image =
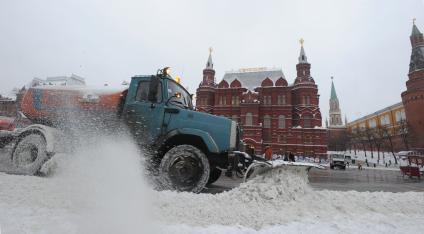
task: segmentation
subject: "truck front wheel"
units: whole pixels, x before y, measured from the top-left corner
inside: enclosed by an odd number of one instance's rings
[[[209,161],[204,153],[197,148],[191,145],[179,145],[170,149],[164,156],[161,161],[159,169],[162,185],[164,189],[167,189],[181,191],[185,191],[197,193],[201,192],[208,182],[210,171]]]
[[[42,135],[34,133],[32,133],[22,137],[15,146],[12,155],[12,161],[16,169],[18,174],[34,175],[40,170],[42,166],[48,159],[46,151],[46,141]]]
[[[207,183],[208,185],[212,184],[217,181],[220,177],[222,173],[222,170],[215,167],[215,168],[211,170],[209,178]]]

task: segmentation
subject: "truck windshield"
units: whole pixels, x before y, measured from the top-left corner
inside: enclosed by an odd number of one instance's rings
[[[168,80],[168,98],[172,98],[169,101],[169,102],[175,105],[182,106],[182,107],[192,109],[193,107],[192,103],[191,96],[183,87],[172,80]],[[170,97],[174,96],[173,98]],[[179,94],[181,95],[176,95]]]
[[[337,154],[331,156],[333,157],[331,158],[336,159],[344,159],[344,155],[335,155]]]

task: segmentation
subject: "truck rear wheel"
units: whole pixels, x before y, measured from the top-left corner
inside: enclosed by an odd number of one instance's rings
[[[197,148],[191,145],[179,145],[170,149],[163,157],[160,164],[159,171],[163,188],[166,189],[181,191],[185,191],[197,193],[201,192],[208,182],[210,171],[209,161],[204,153]]]
[[[12,161],[16,169],[18,174],[32,175],[36,174],[41,168],[44,163],[48,160],[48,156],[46,152],[46,141],[42,135],[34,133],[32,133],[21,138],[15,146],[12,155]]]

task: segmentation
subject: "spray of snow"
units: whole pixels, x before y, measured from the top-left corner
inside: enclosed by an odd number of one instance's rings
[[[84,146],[72,154],[61,154],[55,156],[55,172],[47,177],[0,175],[0,224],[5,233],[131,233],[135,230],[140,230],[140,233],[155,233],[155,228],[150,218],[151,206],[150,207],[151,191],[143,179],[139,152],[128,137],[122,137],[118,138],[101,137],[91,146]]]
[[[68,198],[79,208],[78,212],[82,215],[77,219],[78,229],[78,233],[131,233],[135,230],[140,230],[146,233],[152,233],[152,227],[149,217],[151,209],[150,204],[150,199],[147,187],[142,178],[141,166],[139,152],[129,138],[120,139],[110,138],[103,138],[100,143],[77,152],[62,163],[65,167],[60,172],[59,177],[63,179],[63,182],[69,185],[67,194],[72,195]]]

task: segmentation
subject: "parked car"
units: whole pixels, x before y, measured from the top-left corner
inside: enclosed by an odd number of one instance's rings
[[[345,155],[341,154],[331,154],[330,157],[330,169],[338,168],[341,169],[345,170],[346,168],[346,159]]]

